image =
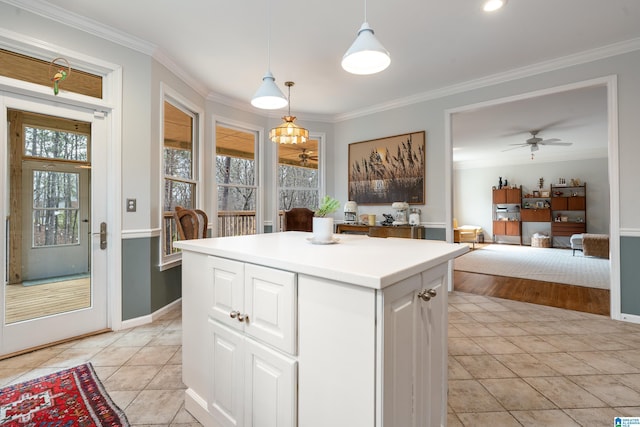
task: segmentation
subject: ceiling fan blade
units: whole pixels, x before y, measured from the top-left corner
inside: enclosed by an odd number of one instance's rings
[[[550,143],[560,142],[561,140],[557,138],[549,138],[551,139],[546,139],[538,142],[538,144],[540,144],[544,145]]]
[[[507,145],[518,146],[525,146],[529,144],[527,143],[512,143]]]
[[[573,144],[570,142],[555,142],[553,143],[544,144],[542,145],[557,146],[569,146]]]
[[[529,144],[517,144],[517,146],[510,148],[506,148],[508,149],[500,150],[503,152],[512,150],[520,148],[522,148],[528,145]],[[515,144],[510,144],[513,145]]]

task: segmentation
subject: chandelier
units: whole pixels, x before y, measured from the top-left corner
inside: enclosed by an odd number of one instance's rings
[[[309,133],[307,129],[301,127],[294,123],[296,117],[291,115],[290,109],[291,105],[291,97],[290,92],[294,82],[288,81],[284,83],[288,88],[288,113],[286,116],[282,117],[283,121],[280,125],[270,130],[269,135],[270,140],[276,143],[283,144],[298,144],[305,143],[309,138]]]

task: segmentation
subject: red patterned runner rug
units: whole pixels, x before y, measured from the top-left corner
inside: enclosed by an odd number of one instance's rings
[[[0,389],[0,427],[107,427],[129,427],[125,414],[111,400],[97,376],[91,364],[87,363],[28,381]]]

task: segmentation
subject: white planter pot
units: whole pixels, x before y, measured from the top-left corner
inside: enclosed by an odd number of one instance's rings
[[[313,239],[320,242],[326,242],[331,241],[333,237],[334,223],[334,219],[331,217],[313,217]]]

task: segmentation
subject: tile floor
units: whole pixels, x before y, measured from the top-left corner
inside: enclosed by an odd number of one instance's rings
[[[640,416],[640,325],[617,322],[601,316],[512,301],[455,292],[449,296],[449,426],[612,426],[614,416]],[[183,407],[184,386],[181,381],[181,313],[178,307],[151,324],[79,340],[0,361],[0,387],[89,361],[93,366],[116,404],[125,411],[131,424],[137,426],[201,426]]]

